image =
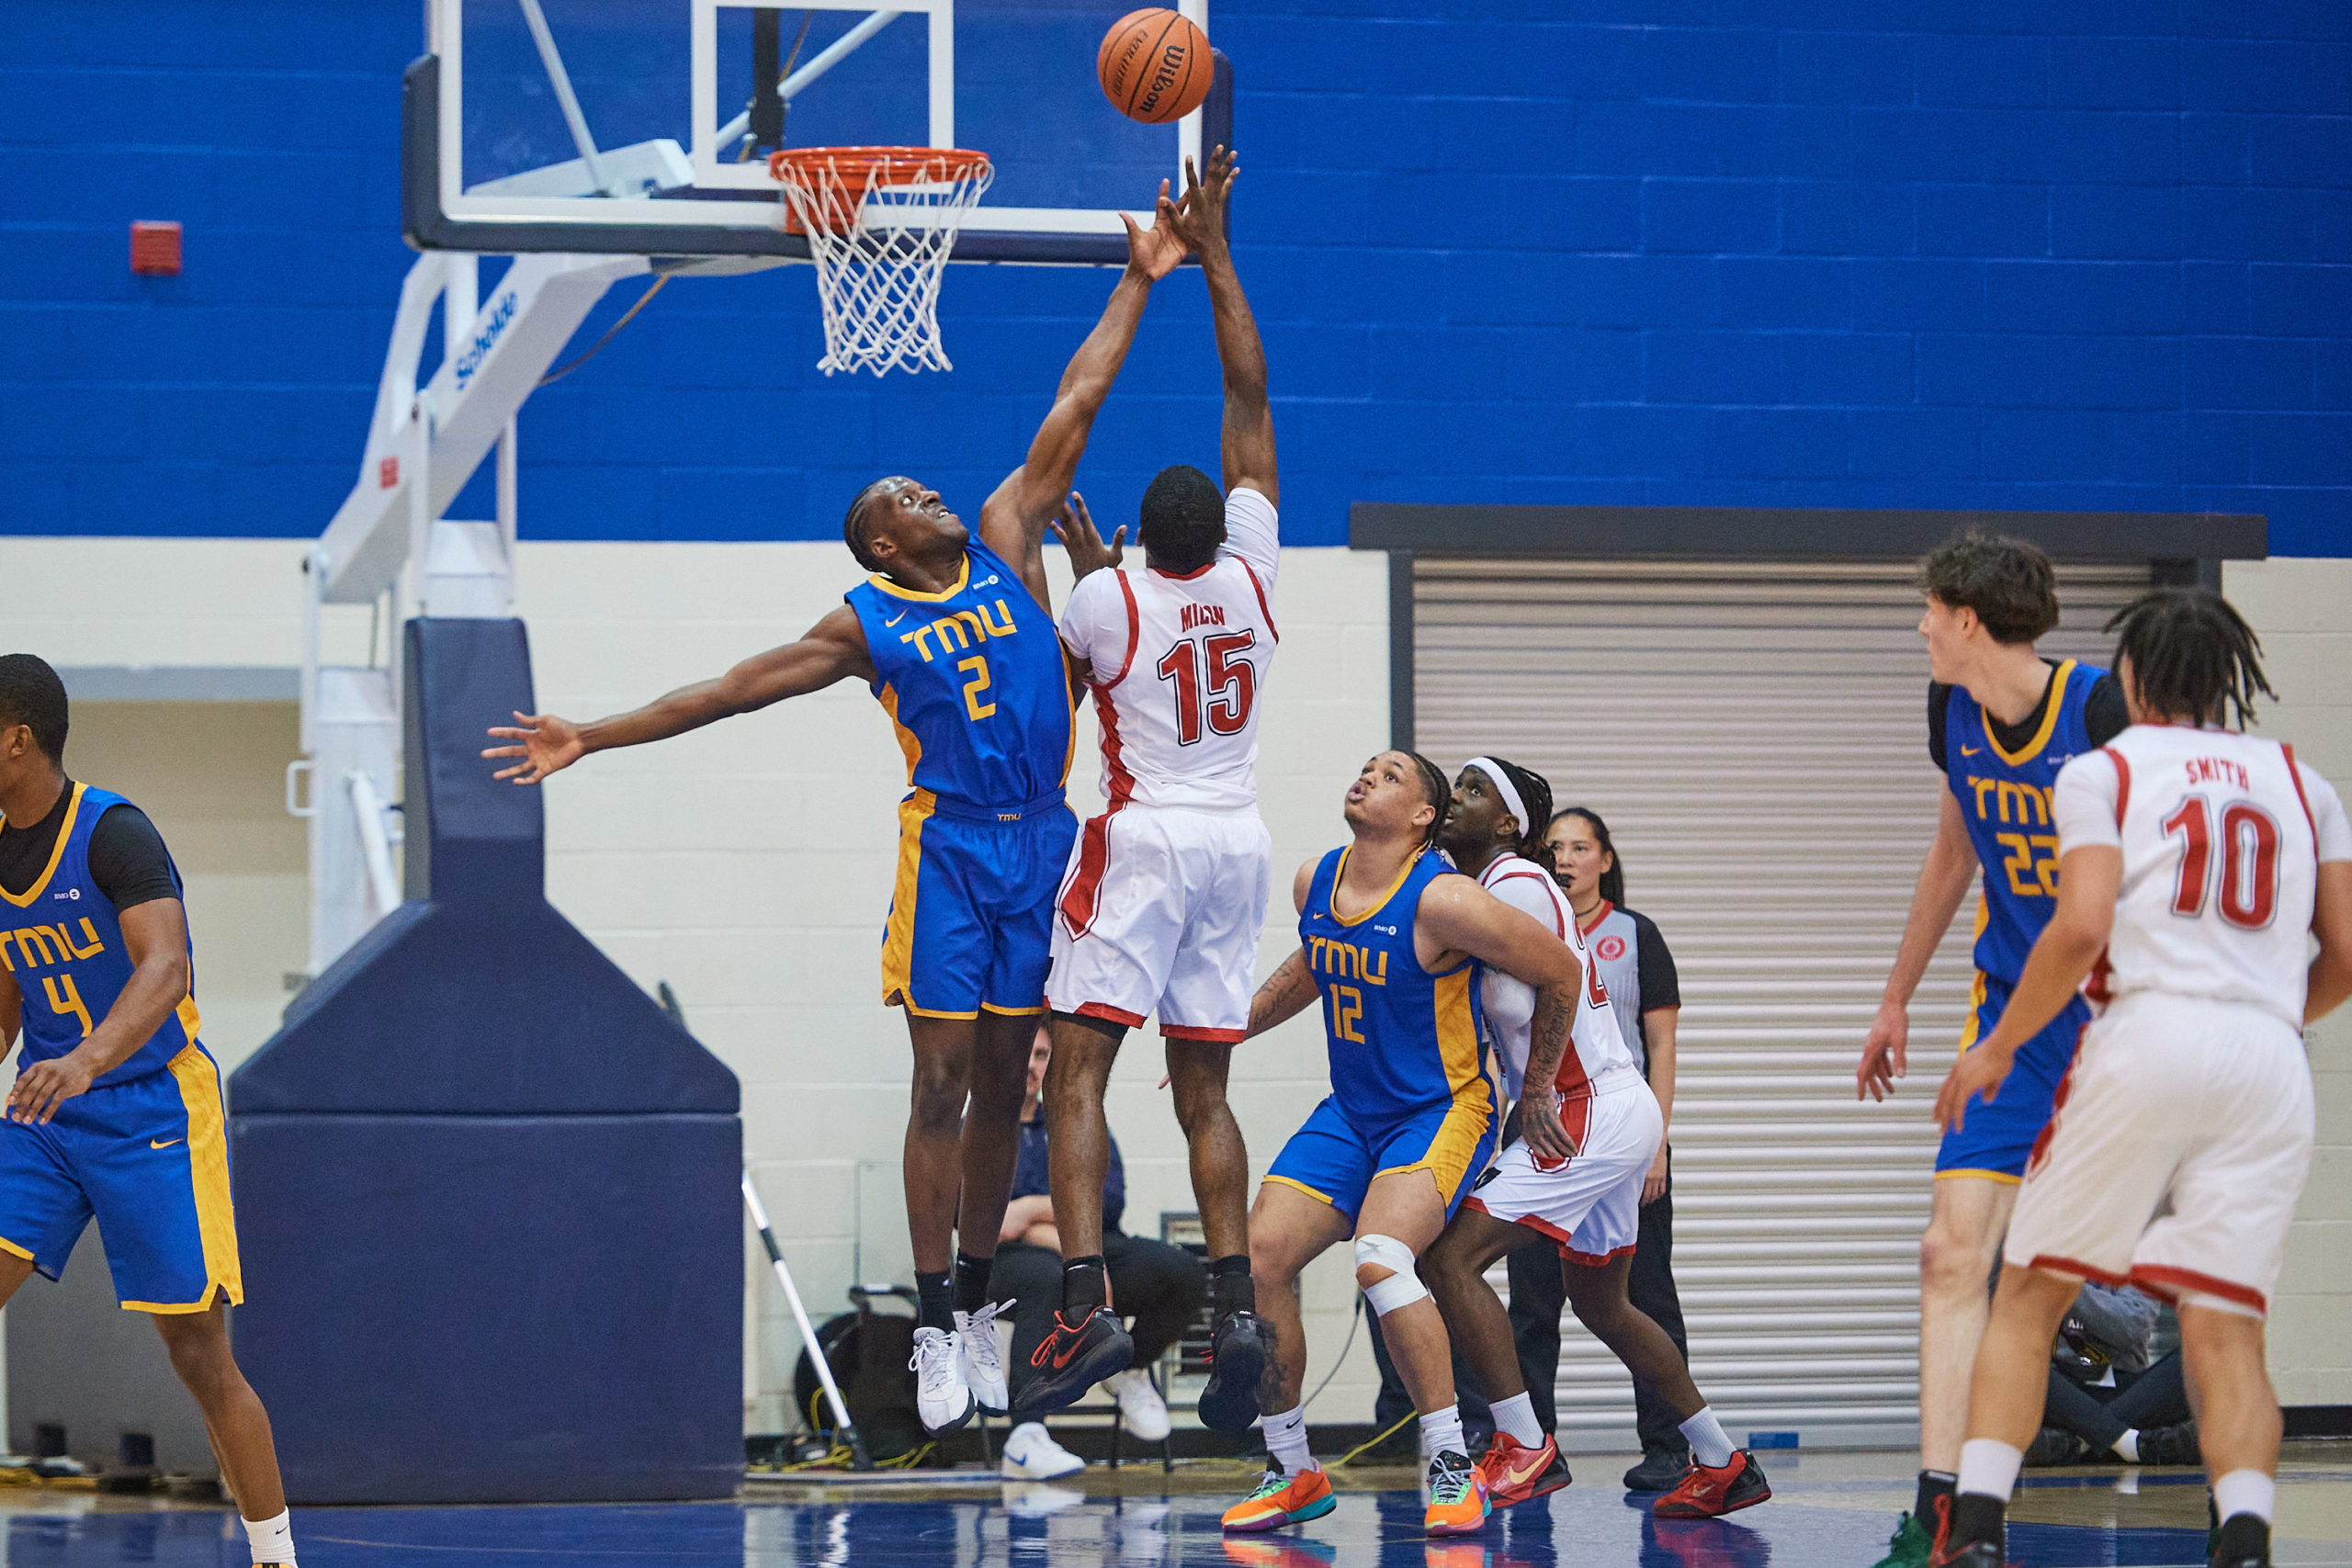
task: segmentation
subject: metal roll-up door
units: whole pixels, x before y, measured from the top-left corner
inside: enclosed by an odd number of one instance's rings
[[[1655,919],[1679,964],[1683,1004],[1673,1122],[1677,1274],[1697,1381],[1737,1438],[1756,1429],[1801,1431],[1807,1444],[1894,1441],[1917,1425],[1917,1238],[1927,1220],[1936,1135],[1927,1115],[1961,1031],[1970,981],[1967,905],[1913,1004],[1909,1077],[1887,1104],[1857,1103],[1853,1071],[1900,935],[1943,787],[1926,753],[1926,661],[1913,568],[1861,564],[1419,559],[1413,564],[1413,675],[1417,747],[1450,769],[1485,751],[1544,772],[1560,806],[1589,804],[1607,818],[1626,869],[1628,904]],[[1631,1441],[1631,1383],[1614,1358],[1568,1319],[1558,1381],[1561,1438]],[[2041,651],[2104,660],[2106,617],[2150,581],[2147,568],[2062,568],[2063,623]]]

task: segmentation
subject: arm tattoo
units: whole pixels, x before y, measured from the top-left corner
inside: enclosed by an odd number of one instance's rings
[[[1525,1092],[1555,1081],[1570,1043],[1577,992],[1566,985],[1555,983],[1539,987],[1531,1029],[1531,1044],[1524,1076]]]
[[[1254,1036],[1296,1015],[1313,1001],[1316,990],[1306,966],[1303,950],[1295,950],[1256,992],[1251,1004],[1248,1033]]]

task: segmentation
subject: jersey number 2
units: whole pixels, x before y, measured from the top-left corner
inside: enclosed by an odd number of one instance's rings
[[[963,687],[964,699],[971,719],[977,722],[994,714],[997,710],[994,702],[981,703],[978,695],[989,689],[992,682],[985,657],[976,655],[957,662],[958,672],[968,672],[970,676]]]
[[[1155,668],[1159,678],[1175,685],[1179,745],[1192,746],[1202,739],[1204,717],[1208,729],[1222,736],[1240,733],[1248,724],[1254,699],[1254,670],[1247,660],[1236,657],[1254,647],[1254,629],[1212,636],[1196,644],[1189,638],[1174,644]],[[1199,667],[1205,655],[1205,678]]]
[[[2243,930],[2259,930],[2270,925],[2276,912],[2280,830],[2269,814],[2249,802],[2234,801],[2220,814],[2221,863],[2219,910],[2224,919]],[[2208,800],[2200,794],[2191,794],[2161,824],[2167,838],[2180,836],[2183,847],[2171,908],[2177,915],[2193,919],[2202,914],[2211,877],[2214,829]]]
[[[1351,986],[1336,985],[1331,987],[1329,997],[1332,1033],[1337,1037],[1359,1044],[1366,1043],[1357,1027],[1363,1018],[1363,1003],[1361,991]]]

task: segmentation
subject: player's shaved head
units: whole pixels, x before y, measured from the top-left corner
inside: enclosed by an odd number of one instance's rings
[[[24,725],[30,730],[34,743],[51,763],[61,764],[69,729],[69,705],[66,690],[53,668],[40,657],[27,653],[0,654],[0,731]]]
[[[1211,563],[1226,538],[1225,498],[1216,482],[1198,468],[1178,464],[1161,470],[1146,489],[1139,513],[1138,536],[1154,565],[1182,574]]]
[[[864,518],[865,509],[869,499],[892,482],[892,476],[874,480],[859,491],[850,503],[844,517],[843,529],[844,542],[861,567],[870,571],[877,571],[881,569],[872,557]]]

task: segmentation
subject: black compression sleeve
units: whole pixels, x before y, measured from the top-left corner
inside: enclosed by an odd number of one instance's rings
[[[2085,703],[2085,722],[2090,742],[2095,747],[2104,746],[2129,727],[2128,710],[2118,675],[2110,671],[2100,676],[2089,691]]]
[[[87,855],[94,883],[119,912],[157,899],[182,897],[165,845],[150,819],[134,806],[124,804],[109,807],[92,829]]]
[[[1645,1012],[1657,1008],[1680,1006],[1678,972],[1673,957],[1657,926],[1644,914],[1626,910],[1636,928],[1637,986],[1641,1010]]]
[[[1951,686],[1931,681],[1928,685],[1928,751],[1935,767],[1939,773],[1948,772],[1946,743],[1946,720]]]

